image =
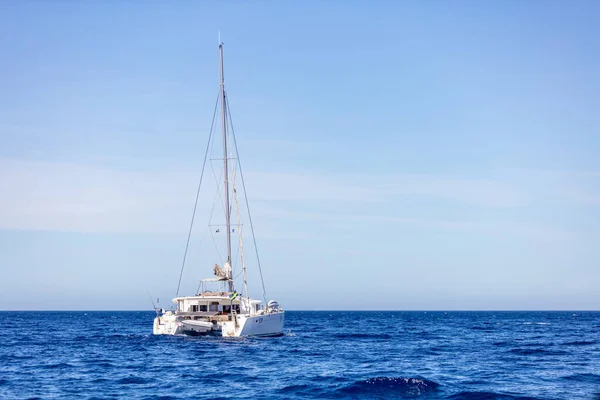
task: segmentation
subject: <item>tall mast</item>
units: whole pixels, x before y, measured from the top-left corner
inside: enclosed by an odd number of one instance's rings
[[[220,85],[222,109],[222,125],[223,147],[224,175],[225,205],[226,228],[227,252],[227,263],[229,263],[229,271],[231,271],[231,234],[230,217],[229,194],[228,164],[227,133],[226,98],[224,84],[223,53],[223,43],[219,42],[220,64]],[[234,291],[232,277],[230,274],[229,279],[229,291]]]

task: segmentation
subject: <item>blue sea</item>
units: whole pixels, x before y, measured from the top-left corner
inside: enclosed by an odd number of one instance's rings
[[[600,399],[600,312],[369,312],[287,311],[286,316],[286,335],[276,338],[225,339],[218,337],[173,337],[152,335],[153,312],[0,312],[0,399],[111,399],[283,399],[308,398],[366,399]]]

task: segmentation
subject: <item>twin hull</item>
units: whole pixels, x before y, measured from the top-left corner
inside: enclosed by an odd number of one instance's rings
[[[228,337],[255,336],[277,336],[283,334],[284,317],[285,311],[276,311],[274,312],[256,315],[235,315],[235,321],[226,321],[213,323],[208,321],[198,320],[186,320],[182,319],[172,312],[168,312],[155,318],[153,330],[153,334],[180,335],[196,335],[221,332],[221,336]]]

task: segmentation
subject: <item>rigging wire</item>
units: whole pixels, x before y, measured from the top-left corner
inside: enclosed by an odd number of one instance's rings
[[[263,291],[263,298],[266,305],[267,301],[267,297],[266,290],[264,282],[260,260],[258,248],[256,243],[256,239],[250,210],[249,205],[242,168],[241,161],[239,158],[239,154],[231,113],[229,107],[229,103],[228,99],[225,103],[229,119],[229,123],[231,127],[231,131],[233,139],[234,146],[237,157],[237,164],[239,168],[243,191],[246,205],[248,212],[248,218],[251,230],[252,236],[257,258],[257,263],[261,280]]]
[[[219,178],[217,178],[212,160],[210,160],[211,169],[214,177],[217,190],[215,194],[215,198],[213,202],[213,209],[211,213],[211,217],[210,221],[212,221],[212,216],[214,212],[214,208],[216,204],[216,200],[217,196],[218,196],[221,202],[221,206],[223,210],[223,213],[226,213],[224,204],[225,202],[221,194],[221,177],[223,177],[223,173],[224,171],[222,167],[221,168],[219,174]]]
[[[236,217],[237,226],[236,224],[238,240],[237,255],[231,260],[232,272],[235,274],[238,257],[240,257],[240,262],[243,275],[243,291],[247,298],[248,297],[247,282],[247,278],[243,245],[242,228],[239,204],[236,187],[236,177],[237,163],[238,159],[234,157],[234,153],[231,139],[232,131],[228,129],[228,135],[229,139],[228,144],[228,153],[227,157],[230,159],[232,164],[231,183],[233,194],[233,201],[235,205]]]
[[[212,224],[212,220],[217,202],[217,197],[219,197],[221,201],[221,205],[224,211],[223,201],[224,202],[221,196],[220,191],[220,184],[217,178],[215,173],[214,166],[211,161],[211,167],[217,188],[214,198],[210,216],[209,221],[208,229],[211,235],[218,257],[222,260],[222,257],[215,239],[213,229],[215,226],[220,227],[223,225],[218,225]],[[222,176],[223,169],[220,170],[220,176]]]
[[[214,126],[216,114],[218,106],[219,101],[220,93],[215,104],[211,126],[209,134],[209,139],[206,148],[200,179],[197,190],[196,197],[191,220],[184,253],[176,295],[178,298],[183,273],[187,256],[189,245],[195,217],[200,192],[207,158],[209,150]]]
[[[222,257],[217,244],[213,233],[212,232],[212,228],[210,225],[209,228],[208,228],[211,233],[211,237],[213,241],[217,254],[220,260],[222,260]]]

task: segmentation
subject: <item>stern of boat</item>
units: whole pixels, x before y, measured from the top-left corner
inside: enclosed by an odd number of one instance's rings
[[[158,335],[175,335],[179,333],[180,328],[180,324],[175,314],[169,311],[161,315],[157,315],[154,320],[153,330],[153,334]]]
[[[284,318],[285,312],[282,310],[274,312],[248,316],[244,315],[236,315],[234,321],[228,321],[223,323],[222,328],[222,337],[265,336],[279,336],[283,335]]]

